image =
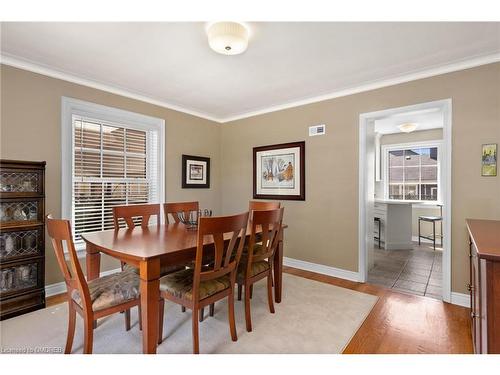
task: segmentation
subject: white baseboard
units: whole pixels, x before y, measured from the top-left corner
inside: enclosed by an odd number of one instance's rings
[[[465,307],[470,307],[470,295],[461,293],[452,292],[451,295],[451,303],[457,305],[459,305]]]
[[[350,271],[333,267],[323,265],[304,261],[286,257],[283,257],[283,264],[291,267],[309,271],[344,279],[357,282],[361,280],[360,276],[358,272]]]
[[[45,286],[45,295],[46,297],[50,297],[56,295],[61,294],[66,292],[66,283],[64,282],[60,282],[58,283],[51,284]],[[104,271],[100,273],[100,277],[105,276],[122,271],[120,270],[122,269],[118,268],[117,269],[107,270],[109,271]]]

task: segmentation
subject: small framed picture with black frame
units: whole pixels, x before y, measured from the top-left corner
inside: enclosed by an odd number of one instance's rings
[[[182,155],[182,188],[210,188],[210,158],[206,157],[187,155]]]

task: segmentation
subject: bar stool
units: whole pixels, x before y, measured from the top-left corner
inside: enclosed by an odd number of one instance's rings
[[[380,250],[381,246],[381,221],[379,217],[374,217],[374,222],[377,223],[378,223],[378,229],[377,236],[374,236],[374,239],[377,240],[378,240],[378,247]]]
[[[421,238],[427,239],[433,241],[433,249],[436,250],[436,237],[441,237],[441,246],[443,246],[443,233],[442,228],[443,230],[442,221],[443,220],[442,213],[442,209],[443,205],[438,205],[440,208],[440,216],[419,216],[418,223],[418,235],[419,245],[421,245]],[[421,235],[421,221],[431,222],[433,226],[433,233],[432,237],[428,236]],[[436,235],[436,222],[440,222],[441,233],[440,235]]]

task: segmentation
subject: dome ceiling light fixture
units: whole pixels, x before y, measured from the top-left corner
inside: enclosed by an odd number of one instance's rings
[[[243,53],[247,49],[249,36],[249,31],[247,27],[241,23],[235,22],[217,22],[210,24],[207,28],[207,33],[209,45],[215,52],[226,55],[235,55]]]
[[[416,123],[403,123],[405,124],[398,125],[398,127],[401,132],[408,133],[415,131],[418,126]]]

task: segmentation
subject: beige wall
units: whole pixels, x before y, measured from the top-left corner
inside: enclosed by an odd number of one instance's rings
[[[148,115],[164,119],[166,124],[166,196],[168,201],[199,200],[202,207],[212,208],[217,214],[221,207],[220,190],[220,127],[216,123],[186,114],[79,85],[2,65],[1,70],[1,158],[28,160],[43,160],[47,161],[46,174],[46,212],[61,216],[61,97],[66,96]],[[181,189],[181,157],[182,153],[211,157],[211,189]],[[47,239],[46,254],[46,285],[63,281],[51,246]],[[112,269],[118,267],[118,262],[103,257],[102,270]]]
[[[500,219],[500,177],[480,177],[481,143],[500,143],[500,62],[479,67],[298,107],[231,122],[223,125],[221,169],[222,209],[224,213],[243,211],[252,195],[252,147],[286,142],[306,140],[306,202],[285,201],[285,220],[289,227],[286,233],[285,256],[353,271],[358,271],[358,133],[359,115],[363,113],[449,98],[453,100],[452,231],[452,291],[465,293],[468,276],[467,237],[465,222],[466,217]],[[326,123],[326,136],[308,138],[308,125]]]

